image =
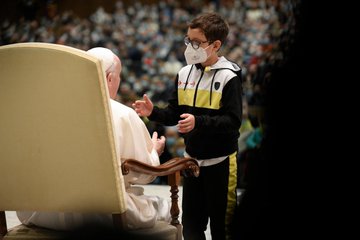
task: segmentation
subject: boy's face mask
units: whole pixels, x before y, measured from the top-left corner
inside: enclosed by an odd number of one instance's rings
[[[191,44],[188,44],[186,49],[184,53],[185,58],[188,65],[189,65],[206,62],[205,61],[209,58],[208,57],[206,50],[210,45],[204,49],[205,48],[199,47],[198,49],[194,49]]]

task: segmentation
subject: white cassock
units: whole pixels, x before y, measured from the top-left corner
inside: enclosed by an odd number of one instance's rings
[[[150,135],[145,125],[133,109],[113,100],[109,100],[112,112],[114,125],[115,141],[117,149],[118,159],[134,159],[156,166],[160,164],[157,152],[154,150]],[[143,194],[143,188],[138,186],[132,186],[132,184],[146,184],[152,182],[155,178],[148,175],[142,175],[131,171],[128,175],[124,176],[126,190],[128,194],[126,194],[127,208],[127,222],[130,229],[153,227],[156,220],[161,220],[170,221],[170,201],[161,198],[157,196],[148,196]],[[105,224],[111,226],[112,222],[111,215],[101,214],[65,213],[43,212],[23,212],[18,211],[17,215],[19,219],[23,224],[30,225],[35,225],[52,229],[61,230],[71,230],[82,226],[88,223],[94,223]]]

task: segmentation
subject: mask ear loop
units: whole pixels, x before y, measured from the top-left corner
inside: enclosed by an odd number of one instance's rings
[[[214,42],[210,43],[209,44],[206,48],[202,48],[206,51],[206,49],[210,47],[210,44],[211,46]],[[207,55],[207,59],[213,54],[212,52],[210,55]],[[206,52],[206,54],[207,54],[207,53]]]

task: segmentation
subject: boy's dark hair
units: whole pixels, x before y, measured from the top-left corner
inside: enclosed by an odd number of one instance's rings
[[[198,16],[189,23],[188,27],[192,29],[198,28],[199,29],[203,32],[209,42],[211,43],[217,40],[221,41],[222,45],[224,45],[226,39],[229,32],[229,27],[227,23],[219,14],[215,13],[206,13]]]

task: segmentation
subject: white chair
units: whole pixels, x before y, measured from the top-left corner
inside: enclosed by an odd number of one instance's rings
[[[139,231],[145,234],[162,236],[166,239],[181,239],[181,225],[178,219],[179,212],[177,191],[180,180],[180,171],[186,171],[196,177],[199,173],[199,167],[194,159],[177,158],[157,167],[148,166],[135,160],[128,160],[120,167],[117,162],[108,92],[105,78],[100,61],[77,49],[60,45],[43,43],[20,43],[0,47],[0,218],[0,239],[57,239],[63,236],[61,232],[20,225],[12,229],[7,229],[5,211],[36,211],[112,213],[114,227],[126,230],[126,204],[124,196],[125,190],[122,176],[132,170],[158,176],[169,175],[169,183],[171,190],[172,206],[171,211],[172,223],[159,222],[152,228]]]

